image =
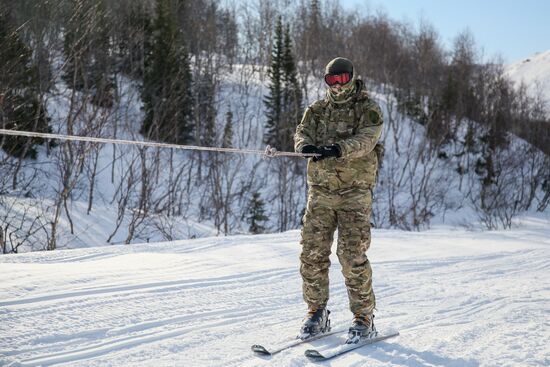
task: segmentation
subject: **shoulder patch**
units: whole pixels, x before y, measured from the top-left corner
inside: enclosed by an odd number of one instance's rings
[[[361,108],[363,112],[368,118],[369,122],[374,125],[382,124],[383,120],[382,110],[378,104],[374,101],[368,97],[366,99],[361,101]]]
[[[382,121],[382,116],[381,112],[379,108],[372,108],[374,109],[369,109],[368,113],[368,117],[371,124],[374,125],[378,125],[382,124],[383,120]]]

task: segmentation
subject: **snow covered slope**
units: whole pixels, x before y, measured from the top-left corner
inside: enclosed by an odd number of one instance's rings
[[[310,364],[302,354],[308,345],[283,352],[271,358],[260,358],[251,354],[250,345],[254,343],[275,343],[295,334],[304,313],[298,269],[299,231],[280,234],[199,239],[166,243],[102,247],[0,256],[0,365],[23,366],[53,365],[80,366],[302,366]],[[401,337],[367,347],[334,360],[326,365],[342,366],[548,366],[550,362],[549,300],[550,296],[550,238],[549,217],[523,219],[523,224],[514,230],[479,233],[441,227],[420,233],[374,229],[372,247],[369,253],[375,276],[374,283],[378,301],[377,326],[382,330],[392,327],[400,329]],[[338,262],[334,256],[331,271],[331,307],[334,325],[347,325],[350,319],[346,294]],[[342,341],[336,336],[312,343],[316,346]]]
[[[530,93],[536,93],[540,91],[546,102],[547,107],[550,108],[550,50],[545,52],[537,53],[530,57],[523,60],[507,66],[506,69],[506,73],[511,79],[517,83],[524,83],[528,86]]]

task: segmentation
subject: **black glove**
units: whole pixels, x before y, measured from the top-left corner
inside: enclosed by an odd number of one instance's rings
[[[333,157],[337,158],[342,156],[341,155],[341,150],[340,146],[336,144],[331,144],[333,145],[319,147],[317,151],[313,153],[316,153],[322,155],[318,157],[313,157],[313,161],[316,162],[326,158]]]
[[[301,153],[310,154],[314,154],[319,152],[319,148],[317,146],[311,145],[306,145],[301,149]]]

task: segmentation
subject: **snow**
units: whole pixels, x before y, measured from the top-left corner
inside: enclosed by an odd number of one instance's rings
[[[299,230],[279,234],[206,238],[129,246],[119,245],[0,256],[3,279],[0,285],[0,365],[15,366],[299,366],[313,365],[302,355],[311,345],[306,344],[268,358],[252,355],[250,345],[257,343],[273,345],[296,333],[305,310],[301,295],[301,280],[299,274]],[[375,229],[369,256],[372,263],[377,301],[376,323],[379,330],[399,329],[401,336],[346,354],[323,365],[338,366],[550,366],[550,307],[550,219],[547,214],[522,218],[511,231],[474,232],[440,225],[428,231],[414,232]],[[346,326],[351,317],[339,264],[333,254],[331,272],[331,301],[333,326]],[[310,343],[315,347],[340,342],[341,335]]]
[[[480,180],[473,170],[463,176],[455,172],[458,166],[467,167],[480,156],[464,155],[462,142],[445,148],[450,159],[444,160],[428,156],[425,149],[430,143],[426,137],[425,128],[399,112],[396,99],[391,96],[391,90],[367,81],[368,89],[374,99],[380,103],[386,122],[383,137],[386,152],[373,208],[373,219],[378,226],[423,229],[433,224],[446,224],[479,228],[485,225],[479,221],[483,214],[467,195],[479,191]],[[88,161],[72,192],[68,206],[74,229],[64,210],[60,217],[57,230],[57,248],[77,248],[126,243],[129,236],[129,227],[138,204],[138,185],[129,186],[124,179],[132,162],[140,158],[135,147],[99,145],[97,172],[92,210],[88,213],[88,199],[90,184],[88,172],[92,163]],[[269,219],[265,225],[268,231],[279,231],[279,214],[285,209],[290,217],[288,229],[299,226],[300,214],[305,205],[305,176],[291,176],[293,180],[286,180],[287,188],[282,191],[280,181],[273,177],[278,165],[292,160],[283,158],[264,160],[259,156],[224,155],[228,160],[219,166],[223,196],[230,199],[229,231],[233,234],[247,233],[246,207],[253,192],[259,192],[266,205],[266,214]],[[6,218],[7,238],[13,238],[13,244],[21,243],[18,252],[41,250],[46,248],[54,219],[56,198],[62,181],[60,165],[56,154],[46,155],[46,147],[39,147],[39,158],[22,169],[23,176],[36,178],[24,192],[7,190],[0,198],[0,217]],[[251,65],[238,64],[220,75],[216,106],[218,111],[217,130],[223,131],[227,110],[234,114],[234,147],[263,150],[262,136],[265,117],[263,98],[267,92],[266,68]],[[150,214],[138,225],[130,243],[214,236],[224,230],[212,215],[206,221],[200,211],[205,191],[210,194],[207,183],[200,179],[182,183],[182,213],[168,216],[166,211],[158,215]],[[132,140],[143,140],[138,130],[142,115],[138,83],[120,75],[117,80],[121,103],[109,111],[100,109],[99,114],[106,120],[100,136]],[[51,115],[54,133],[65,133],[71,96],[71,91],[59,77],[55,92],[48,99],[48,110]],[[192,164],[192,152],[158,150],[159,160],[168,162],[173,152],[174,170],[197,177],[197,165]],[[531,58],[532,70],[520,64],[510,69],[517,78],[538,75],[550,75],[550,51]],[[169,173],[161,171],[151,194],[151,201],[162,203],[161,198],[167,198]],[[504,163],[507,156],[522,156],[529,147],[521,139],[511,136],[511,148],[497,155]],[[306,82],[309,95],[306,104],[322,96],[326,88],[322,79],[310,77]],[[98,107],[87,105],[77,122],[79,135],[92,115],[98,113]],[[542,155],[534,162],[524,162],[521,168],[528,172],[530,167],[542,166]],[[119,217],[119,202],[127,191],[130,202]],[[155,164],[158,151],[150,148],[146,159],[150,167]],[[412,217],[414,206],[428,213],[428,219]],[[398,223],[389,223],[390,204],[398,219]],[[281,207],[281,195],[287,195],[284,199],[291,209]],[[544,193],[538,191],[532,209]],[[507,172],[513,175],[517,170],[509,168]],[[55,61],[61,66],[61,56]],[[411,187],[418,188],[412,195]],[[523,179],[519,173],[515,179]]]
[[[305,311],[299,273],[299,231],[257,236],[208,237],[218,233],[213,224],[197,220],[198,193],[189,194],[189,212],[183,217],[153,218],[133,241],[158,241],[163,237],[154,222],[169,232],[172,238],[206,237],[198,239],[116,246],[106,242],[117,220],[115,185],[110,180],[110,164],[113,154],[112,146],[103,147],[99,156],[98,195],[91,213],[87,215],[86,182],[82,182],[70,203],[76,234],[69,234],[67,218],[61,216],[59,247],[79,249],[0,256],[0,366],[150,366],[311,366],[302,353],[312,345],[304,345],[267,359],[252,355],[251,344],[275,345],[296,334]],[[432,182],[444,183],[446,209],[432,220],[433,228],[422,232],[375,229],[369,255],[374,271],[374,285],[378,303],[376,323],[380,331],[398,329],[402,335],[338,358],[324,365],[345,366],[550,366],[550,307],[550,212],[527,215],[516,220],[513,230],[481,232],[477,214],[466,205],[452,165],[435,160]],[[227,108],[235,114],[235,146],[261,149],[262,97],[265,93],[265,82],[257,70],[237,65],[234,72],[225,76],[219,93],[221,121]],[[44,173],[35,184],[46,187],[43,197],[33,199],[7,195],[2,198],[17,217],[38,216],[53,206],[51,195],[57,184],[56,164],[41,151],[39,161]],[[403,168],[391,137],[410,144],[405,150],[415,153],[424,143],[423,127],[388,111],[397,123],[386,131],[386,163],[380,181]],[[550,50],[507,68],[516,80],[540,87],[547,82],[548,100],[550,89]],[[128,123],[116,133],[117,138],[136,139],[140,101],[137,87],[129,80],[121,80],[122,109],[112,112]],[[350,322],[346,292],[337,258],[333,255],[331,273],[331,316],[334,327],[344,327]],[[237,167],[246,176],[257,164],[260,177],[254,186],[269,198],[277,194],[274,180],[262,179],[271,164],[257,157],[235,159],[230,167]],[[49,101],[56,131],[61,131],[68,106],[65,93]],[[375,211],[380,222],[386,207],[381,184]],[[324,91],[321,80],[309,80],[312,100]],[[372,91],[384,110],[390,110],[391,97]],[[311,343],[314,347],[338,343],[342,337],[336,336]],[[125,221],[111,243],[122,243],[126,237]],[[411,198],[407,190],[397,196],[405,211]],[[32,242],[34,250],[46,247],[40,232]],[[269,208],[271,218],[279,210],[274,203]],[[176,161],[184,163],[189,157],[182,153]],[[418,179],[418,173],[411,172],[411,183]],[[243,203],[235,203],[234,212],[238,213]],[[117,173],[127,162],[120,160]],[[118,152],[131,152],[130,148],[122,147]]]
[[[506,67],[505,74],[509,77],[517,84],[524,83],[528,87],[528,91],[536,96],[539,92],[546,103],[546,107],[550,109],[550,49],[548,51],[537,53],[525,59],[509,65]]]

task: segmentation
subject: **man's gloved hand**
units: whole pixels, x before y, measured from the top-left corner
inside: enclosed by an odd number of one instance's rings
[[[319,147],[312,145],[306,145],[301,149],[301,153],[310,154],[320,154],[319,151]]]
[[[341,157],[341,150],[340,146],[336,144],[331,144],[333,145],[323,146],[319,147],[317,151],[313,153],[319,154],[321,155],[317,157],[313,157],[313,161],[316,162],[326,158],[332,157],[336,158]]]

